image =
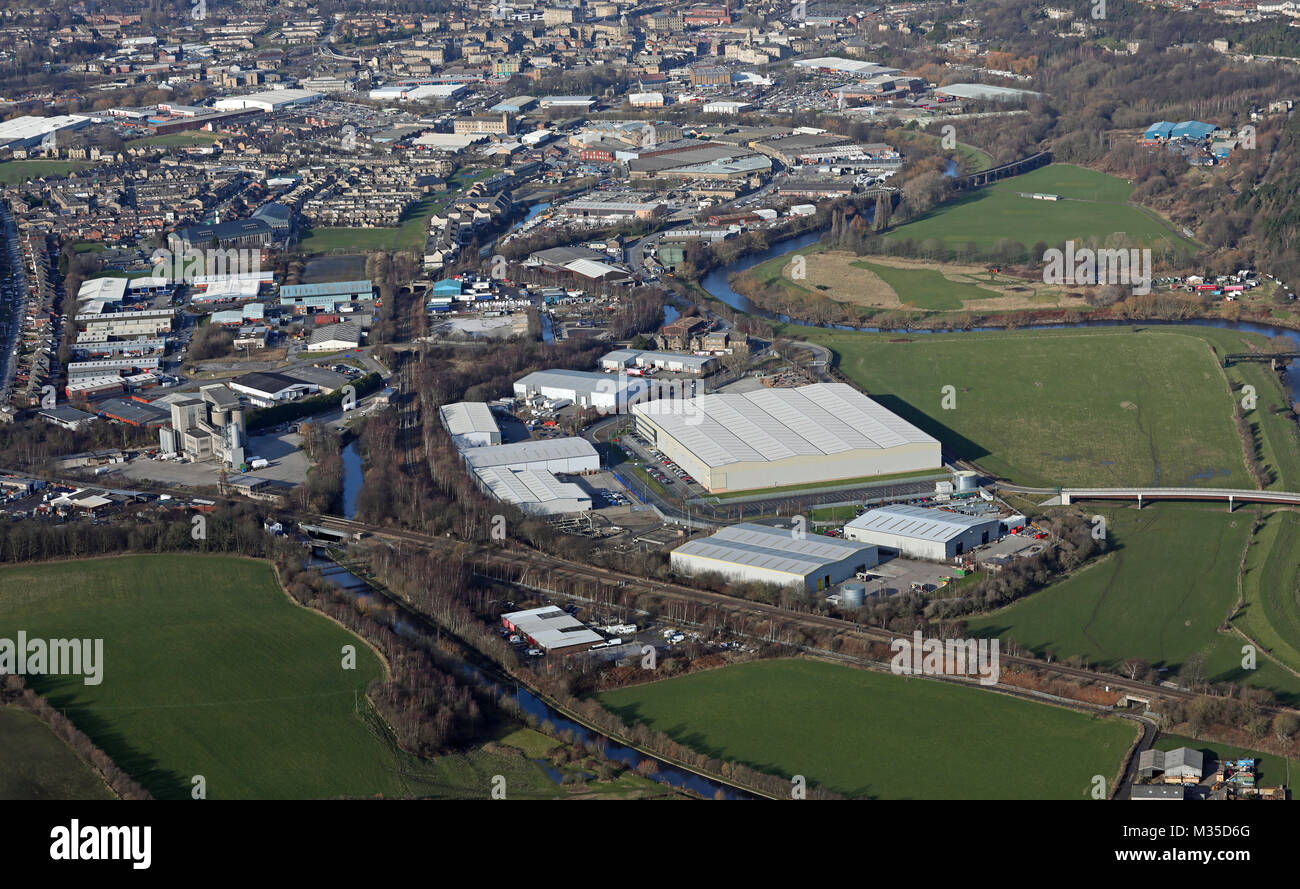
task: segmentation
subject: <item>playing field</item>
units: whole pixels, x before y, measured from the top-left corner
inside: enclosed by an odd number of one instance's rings
[[[1120,670],[1126,658],[1140,658],[1175,675],[1190,654],[1206,654],[1210,679],[1268,687],[1285,700],[1296,700],[1300,693],[1300,679],[1259,657],[1257,670],[1241,670],[1240,638],[1217,632],[1237,599],[1237,572],[1253,519],[1244,508],[1231,515],[1219,504],[1162,503],[1139,509],[1109,505],[1082,504],[1106,519],[1106,530],[1117,550],[1067,578],[1001,610],[968,622],[973,635],[996,635],[1060,660],[1075,656],[1108,669]],[[1277,557],[1294,565],[1294,550],[1278,549]]]
[[[0,800],[9,801],[114,799],[113,794],[88,765],[78,758],[74,752],[34,715],[13,707],[0,707],[0,794]]]
[[[93,166],[92,162],[82,161],[48,160],[40,159],[28,160],[24,159],[7,161],[0,164],[0,185],[8,186],[21,184],[29,180],[46,176],[67,176],[71,171],[84,169]]]
[[[754,662],[604,693],[600,699],[628,721],[646,723],[711,756],[743,762],[759,770],[787,776],[802,775],[810,782],[849,796],[888,799],[1086,799],[1094,775],[1103,775],[1109,787],[1135,734],[1135,728],[1117,719],[1105,719],[970,688],[870,672],[816,661],[780,660]],[[1015,763],[1013,768],[997,768],[996,763]]]
[[[1123,246],[1191,248],[1191,243],[1167,226],[1128,202],[1133,186],[1116,177],[1067,164],[1053,164],[973,191],[891,231],[887,241],[938,239],[955,248],[972,241],[978,248],[987,250],[1002,238],[1016,241],[1028,248],[1041,241],[1052,247],[1067,240],[1102,239],[1123,233]],[[1021,197],[1022,193],[1058,194],[1063,200],[1049,201]]]

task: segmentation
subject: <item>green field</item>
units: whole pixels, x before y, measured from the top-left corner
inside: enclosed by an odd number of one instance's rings
[[[973,459],[989,472],[1022,484],[1045,487],[1070,484],[1252,487],[1233,419],[1231,393],[1210,347],[1233,348],[1262,339],[1253,335],[1202,327],[1161,326],[1142,328],[1109,328],[916,335],[912,337],[799,328],[800,337],[830,346],[839,356],[839,369],[873,398],[942,441],[945,455]],[[955,407],[944,409],[944,386],[952,386]]]
[[[259,561],[217,557],[161,555],[75,561],[0,569],[0,636],[21,627],[33,638],[104,638],[104,677],[101,686],[85,686],[80,677],[33,678],[32,685],[65,713],[124,769],[160,798],[190,798],[192,775],[204,775],[209,798],[314,798],[369,795],[487,797],[493,774],[506,775],[510,796],[566,796],[535,762],[478,749],[425,761],[398,751],[361,698],[369,681],[382,675],[381,662],[359,639],[324,617],[295,605],[281,592],[268,565]],[[341,670],[341,647],[356,645],[357,670]],[[623,786],[609,785],[608,792],[624,792]]]
[[[10,801],[114,799],[114,795],[89,766],[84,762],[36,716],[14,707],[0,707],[0,794],[0,800]]]
[[[1255,436],[1259,443],[1260,458],[1271,480],[1265,487],[1269,489],[1292,491],[1300,489],[1300,429],[1289,413],[1283,411],[1289,407],[1289,397],[1267,364],[1255,362],[1242,362],[1225,369],[1226,376],[1234,382],[1253,386],[1256,397],[1254,409],[1242,409],[1247,420],[1255,430]],[[1244,398],[1243,389],[1235,395],[1239,402]]]
[[[125,142],[127,148],[147,146],[154,146],[173,147],[210,145],[223,137],[219,134],[201,131],[185,131],[135,139]]]
[[[754,662],[603,693],[600,700],[629,722],[643,722],[708,755],[738,761],[774,775],[804,775],[809,782],[849,796],[888,799],[1086,799],[1094,775],[1104,775],[1109,786],[1135,736],[1135,728],[1118,719],[1104,719],[975,689],[921,679],[908,679],[815,661],[780,660]],[[997,763],[1015,763],[1013,768],[996,768]]]
[[[883,265],[863,260],[851,264],[855,267],[866,269],[876,274],[897,293],[902,302],[915,308],[938,310],[958,310],[962,308],[965,300],[980,300],[1002,296],[997,292],[979,287],[972,283],[951,280],[938,270],[930,269],[909,269]]]
[[[359,251],[363,252],[390,251],[396,248],[400,229],[396,227],[379,227],[375,228],[314,228],[301,232],[300,239],[302,249],[307,253],[325,253],[341,251]]]
[[[96,166],[93,162],[79,161],[34,159],[36,160],[15,160],[0,162],[0,185],[9,186],[21,184],[32,179],[48,176],[67,176],[70,172]]]
[[[1241,670],[1240,637],[1217,632],[1236,601],[1238,569],[1253,519],[1245,508],[1229,515],[1222,505],[1163,503],[1142,508],[1084,505],[1106,518],[1107,531],[1116,550],[1070,576],[1010,606],[968,622],[972,635],[996,635],[1058,660],[1077,658],[1118,672],[1127,658],[1140,658],[1175,675],[1188,656],[1198,652],[1206,655],[1210,679],[1267,687],[1286,701],[1300,701],[1300,680],[1261,657],[1257,671]],[[1278,556],[1294,559],[1294,550],[1281,549]]]
[[[1259,786],[1291,785],[1290,775],[1300,776],[1300,760],[1290,759],[1277,755],[1234,746],[1177,735],[1162,733],[1154,743],[1153,748],[1166,751],[1182,747],[1187,747],[1200,750],[1205,756],[1207,768],[1211,759],[1220,762],[1232,759],[1251,758],[1256,759],[1256,781]]]
[[[1124,246],[1192,248],[1193,244],[1145,212],[1127,203],[1133,187],[1124,180],[1070,164],[1054,164],[974,190],[890,231],[887,241],[938,239],[955,248],[972,241],[981,249],[988,249],[1004,237],[1030,248],[1040,240],[1052,247],[1067,240],[1103,239],[1122,232],[1125,236]],[[1062,196],[1062,201],[1052,202],[1020,197],[1020,193],[1050,193]]]
[[[1234,618],[1234,624],[1286,666],[1300,672],[1300,565],[1296,562],[1300,551],[1300,514],[1285,509],[1268,514],[1250,549],[1243,579],[1244,606]]]

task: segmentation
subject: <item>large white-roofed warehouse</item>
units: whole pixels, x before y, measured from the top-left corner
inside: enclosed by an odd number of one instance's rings
[[[793,530],[755,524],[743,523],[725,527],[709,537],[687,542],[673,551],[670,556],[671,568],[682,575],[714,573],[736,581],[753,581],[773,583],[783,586],[800,586],[808,590],[824,590],[876,565],[879,559],[875,547],[814,534],[797,535]]]
[[[482,402],[458,402],[444,405],[439,410],[442,423],[452,438],[454,445],[459,449],[498,445],[502,443],[501,431],[488,405]]]
[[[489,468],[503,467],[518,471],[531,470],[542,470],[554,473],[580,473],[596,471],[600,469],[600,458],[593,445],[585,439],[572,437],[544,440],[532,440],[500,445],[471,448],[461,451],[462,456],[471,472]]]
[[[562,369],[535,371],[514,382],[515,397],[526,399],[538,396],[549,399],[568,399],[583,408],[594,408],[603,412],[622,410],[649,387],[645,379],[621,377],[603,373]]]
[[[474,475],[480,486],[497,500],[513,504],[528,515],[559,515],[586,511],[592,508],[592,496],[576,483],[559,481],[553,473],[542,470],[516,470],[504,467],[487,467],[475,471]]]
[[[742,394],[712,394],[684,400],[659,400],[631,405],[637,432],[712,493],[822,483],[942,468],[941,446],[937,440],[848,385],[833,382],[788,389],[765,389]]]
[[[897,551],[904,556],[936,560],[944,560],[967,553],[998,538],[1001,525],[999,517],[979,517],[933,508],[925,508],[899,504],[871,509],[844,525],[844,538],[874,545],[882,549]]]

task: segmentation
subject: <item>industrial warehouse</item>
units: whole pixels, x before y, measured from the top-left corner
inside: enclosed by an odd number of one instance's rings
[[[718,574],[730,580],[766,582],[786,586],[796,585],[810,591],[827,589],[875,566],[879,560],[876,548],[829,537],[803,534],[791,530],[762,525],[743,523],[726,527],[709,537],[687,542],[672,552],[670,558],[672,570],[684,575]]]
[[[507,631],[519,634],[538,649],[547,653],[570,653],[605,641],[604,637],[564,611],[553,605],[528,610],[506,613],[501,616],[502,624]]]
[[[556,515],[586,511],[592,508],[591,496],[579,484],[557,480],[555,473],[586,473],[600,469],[599,456],[590,442],[580,438],[560,438],[551,440],[537,440],[463,448],[461,454],[476,482],[483,491],[499,501],[511,503],[529,515]],[[451,418],[444,412],[443,419],[449,431],[465,418],[453,410]],[[463,438],[464,434],[453,433],[453,439]],[[468,405],[450,405],[447,407],[464,407]]]
[[[644,379],[615,377],[602,373],[558,369],[533,372],[514,382],[514,395],[525,401],[539,397],[559,402],[569,401],[581,408],[592,408],[606,413],[623,409],[649,387]]]
[[[824,483],[882,475],[940,469],[942,465],[940,442],[846,384],[821,383],[790,389],[767,389],[741,394],[710,394],[681,401],[632,404],[636,432],[701,483],[711,493]]]
[[[883,550],[893,550],[906,557],[936,560],[944,560],[967,553],[977,547],[998,539],[1002,522],[996,517],[978,517],[946,510],[905,505],[890,505],[869,510],[846,524],[843,530],[844,538],[876,546]]]
[[[444,427],[452,438],[453,443],[458,450],[495,445],[500,445],[502,441],[501,431],[488,405],[483,402],[459,402],[441,406],[439,413]]]

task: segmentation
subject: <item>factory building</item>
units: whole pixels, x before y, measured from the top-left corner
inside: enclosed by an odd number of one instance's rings
[[[493,468],[506,468],[518,471],[541,470],[553,473],[581,473],[597,471],[600,467],[600,458],[593,445],[585,439],[573,437],[525,441],[509,444],[470,448],[460,452],[470,470],[475,472]]]
[[[731,580],[742,582],[751,581],[800,586],[809,591],[827,589],[875,566],[879,561],[876,547],[813,534],[796,535],[796,531],[763,525],[744,523],[726,527],[707,538],[687,542],[672,552],[670,556],[671,569],[682,575],[719,574]]]
[[[644,370],[650,368],[675,372],[702,375],[709,373],[716,367],[717,361],[714,357],[632,349],[618,349],[608,353],[600,359],[602,369],[611,372],[623,370]]]
[[[742,394],[711,394],[688,399],[644,402],[631,405],[637,432],[712,493],[835,482],[881,475],[938,469],[942,466],[940,442],[846,384],[830,383],[787,389],[765,389]]]
[[[844,525],[844,538],[874,545],[885,550],[893,550],[906,557],[936,560],[945,560],[968,553],[977,547],[998,539],[1001,523],[998,517],[977,517],[945,510],[904,505],[889,505],[867,511]]]
[[[607,414],[624,409],[635,399],[643,397],[650,387],[645,380],[592,372],[558,369],[532,372],[513,383],[515,397],[527,400],[538,396],[551,400],[568,400],[582,408],[593,408]]]
[[[443,426],[451,436],[454,445],[459,450],[497,445],[502,443],[501,431],[488,405],[482,402],[459,402],[442,406],[439,411]]]
[[[592,509],[592,497],[577,483],[560,481],[553,473],[545,470],[518,470],[505,467],[486,467],[474,471],[474,478],[482,490],[499,501],[513,504],[526,514],[545,516],[583,512]]]
[[[605,641],[602,636],[566,612],[554,605],[502,614],[502,624],[506,629],[523,637],[532,645],[548,653],[571,653]]]
[[[247,431],[243,405],[238,395],[225,384],[212,384],[200,388],[198,398],[180,394],[169,397],[167,401],[171,414],[171,424],[159,429],[160,450],[165,454],[181,454],[195,461],[215,460],[235,468],[245,463],[245,449],[247,445]]]

